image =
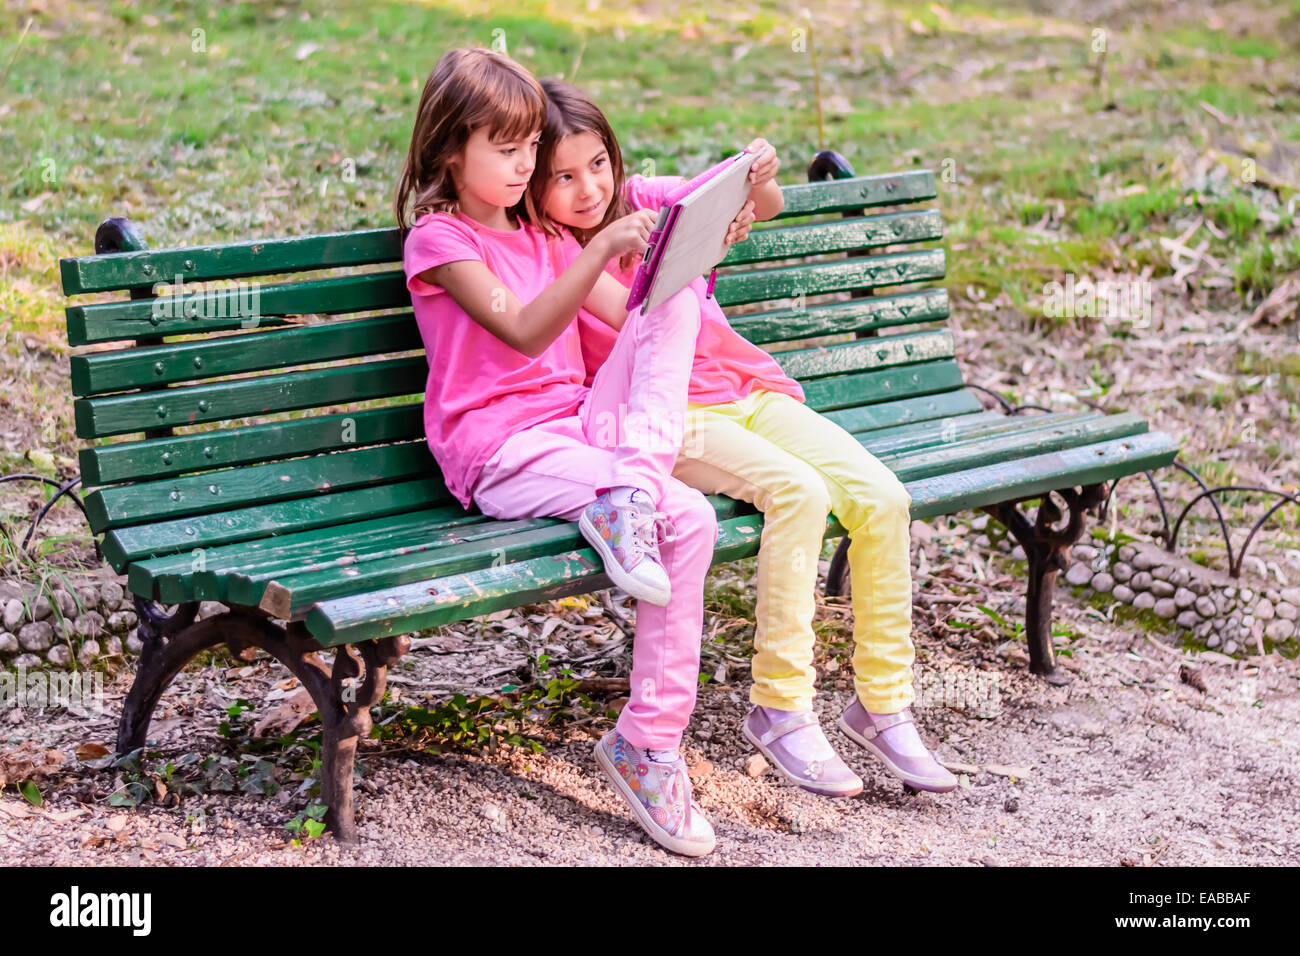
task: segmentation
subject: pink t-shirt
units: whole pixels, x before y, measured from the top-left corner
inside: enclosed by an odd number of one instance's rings
[[[468,510],[473,487],[484,464],[511,435],[537,424],[577,413],[586,395],[578,327],[575,321],[539,357],[530,359],[496,337],[473,320],[442,287],[420,280],[419,273],[452,261],[479,260],[526,305],[554,280],[555,247],[545,234],[526,222],[513,232],[489,228],[462,214],[430,213],[419,218],[405,238],[403,255],[407,284],[430,369],[425,392],[424,416],[427,441],[450,491]]]
[[[787,394],[802,402],[806,397],[800,385],[784,373],[770,354],[745,339],[730,326],[716,299],[705,295],[707,280],[701,277],[690,284],[701,304],[701,328],[697,341],[688,396],[690,402],[701,404],[720,404],[740,400],[756,389]],[[583,359],[588,385],[610,353],[619,333],[583,308],[578,314]],[[658,209],[669,192],[684,181],[681,177],[646,177],[636,174],[626,180],[625,195],[634,209]],[[563,267],[572,262],[582,249],[566,229],[560,248]],[[617,257],[607,264],[606,271],[630,288],[636,265],[625,271],[619,270]]]

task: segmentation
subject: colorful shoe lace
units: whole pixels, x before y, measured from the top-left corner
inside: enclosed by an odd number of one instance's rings
[[[910,710],[906,708],[898,713],[873,718],[856,697],[839,719],[838,725],[849,738],[880,759],[890,771],[908,785],[917,789],[935,792],[950,792],[958,786],[958,779],[929,752],[922,756],[903,754],[889,744],[880,732],[898,724],[912,722]]]
[[[617,730],[611,730],[598,741],[594,749],[597,762],[632,810],[638,822],[650,837],[667,849],[686,856],[702,856],[712,851],[716,844],[714,831],[692,798],[690,781],[684,761],[680,756],[672,764],[651,760],[647,752],[630,744]]]
[[[657,511],[646,500],[639,500],[645,493],[637,491],[629,505],[614,506],[607,491],[584,510],[579,519],[580,532],[601,557],[607,574],[614,583],[636,598],[658,606],[665,606],[670,602],[671,592],[669,579],[660,559],[659,544],[675,540],[676,532],[668,515]]]

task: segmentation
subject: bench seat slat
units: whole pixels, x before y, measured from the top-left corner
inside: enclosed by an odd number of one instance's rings
[[[193,554],[188,551],[132,562],[128,575],[132,590],[170,604],[191,600],[236,600],[226,592],[230,574],[238,570],[255,576],[264,569],[278,570],[295,562],[342,560],[349,552],[418,542],[441,530],[493,520],[476,512],[466,512],[457,502],[431,508],[361,520],[332,527],[305,530],[287,529],[268,537],[202,549],[202,561],[197,563]]]
[[[963,385],[960,369],[954,360],[888,368],[825,378],[802,383],[807,404],[819,411],[859,406],[908,397],[948,391]]]
[[[305,615],[306,628],[321,642],[331,646],[434,627],[497,610],[610,586],[593,551],[586,549],[473,571],[437,581],[423,581],[317,603]],[[912,518],[920,519],[953,513],[1003,501],[1034,497],[1065,486],[1102,482],[1171,463],[1177,454],[1177,446],[1167,433],[1147,433],[1007,462],[999,462],[949,474],[904,483],[912,497]],[[713,563],[734,560],[758,553],[763,516],[756,514],[738,517],[722,523],[723,534]],[[835,520],[829,520],[826,536],[844,533]]]
[[[295,531],[332,526],[350,521],[436,506],[451,500],[441,477],[435,474],[406,481],[350,489],[237,509],[135,525],[108,531],[102,545],[105,558],[121,574],[129,563],[152,557],[276,535],[289,527]]]
[[[753,344],[761,345],[917,323],[944,321],[949,317],[949,302],[946,289],[926,289],[894,295],[866,297],[843,302],[769,311],[729,317],[729,325]]]
[[[980,413],[983,409],[978,399],[971,391],[959,385],[947,391],[874,404],[823,411],[824,416],[854,434],[916,422]]]

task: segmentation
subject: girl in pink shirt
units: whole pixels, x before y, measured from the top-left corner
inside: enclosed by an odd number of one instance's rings
[[[601,270],[610,258],[643,251],[655,214],[640,210],[605,226],[571,262],[557,268],[558,243],[518,215],[534,164],[547,101],[535,78],[510,58],[484,49],[458,49],[442,56],[425,85],[395,200],[407,282],[430,368],[425,395],[425,434],[450,490],[467,509],[474,503],[487,515],[503,519],[548,516],[576,520],[614,581],[639,598],[630,695],[616,725],[596,746],[596,760],[654,840],[679,853],[701,856],[716,844],[712,829],[694,800],[679,746],[695,702],[702,626],[704,582],[716,544],[716,514],[703,494],[671,476],[682,436],[691,357],[700,322],[698,299],[686,290],[651,311],[626,312],[626,290]],[[582,306],[622,328],[600,373],[586,386],[575,312]]]
[[[699,490],[753,502],[765,515],[759,553],[752,705],[740,729],[780,773],[810,791],[841,797],[860,793],[863,785],[826,739],[813,712],[815,583],[826,519],[832,510],[848,533],[854,619],[856,695],[838,721],[842,730],[912,787],[942,792],[956,788],[956,778],[932,756],[917,734],[907,706],[913,702],[909,531],[911,497],[896,476],[852,435],[804,404],[804,393],[769,354],[734,332],[701,277],[688,286],[700,304],[701,322],[691,373],[686,437],[673,474]],[[558,240],[563,261],[575,260],[604,225],[638,209],[658,209],[682,178],[632,176],[624,182],[620,149],[606,118],[587,96],[568,83],[543,80],[549,101],[548,119],[529,194],[531,217]],[[776,178],[775,150],[752,163],[750,200],[728,233],[728,243],[744,239],[753,220],[773,218],[785,206]],[[618,318],[579,312],[585,371],[597,375],[619,334]],[[625,286],[630,286],[637,260],[628,255],[606,267]],[[767,141],[755,139],[747,151],[770,151]]]

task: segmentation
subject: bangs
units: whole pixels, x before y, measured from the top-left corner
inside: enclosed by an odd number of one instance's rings
[[[490,140],[495,143],[522,140],[533,132],[544,129],[546,117],[545,97],[539,96],[539,90],[520,77],[506,71],[494,70],[484,78],[483,88],[473,97],[473,101],[482,105],[470,112],[469,125],[471,130],[487,127]]]

